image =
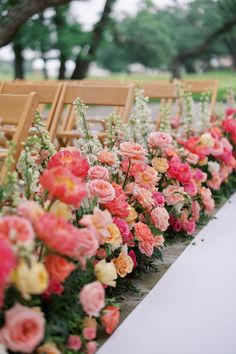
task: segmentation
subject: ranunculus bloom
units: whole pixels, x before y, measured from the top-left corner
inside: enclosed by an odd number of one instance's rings
[[[110,334],[115,330],[119,323],[120,319],[120,310],[118,307],[114,306],[107,306],[103,311],[103,313],[100,319],[103,327],[104,327],[107,334]]]
[[[151,218],[156,228],[157,228],[161,231],[165,231],[168,228],[169,224],[168,219],[169,221],[169,215],[167,211],[164,207],[155,207],[151,212]]]
[[[80,336],[76,335],[70,335],[68,339],[67,346],[69,349],[74,350],[76,351],[81,349],[82,345],[82,342]]]
[[[58,255],[52,254],[50,254],[45,257],[45,263],[46,267],[51,279],[52,279],[57,282],[64,282],[66,279],[75,268],[75,265],[71,262],[67,261],[65,258]]]
[[[109,182],[99,179],[95,179],[91,181],[90,181],[88,185],[89,190],[91,198],[92,197],[97,197],[99,203],[103,204],[107,203],[111,201],[115,198],[115,191],[113,187]]]
[[[164,173],[166,172],[169,166],[166,158],[156,157],[154,157],[151,162],[151,163],[153,167],[157,172]]]
[[[35,258],[32,257],[28,262],[22,258],[13,272],[11,278],[12,282],[21,293],[25,299],[30,299],[30,294],[41,294],[47,289],[48,285],[48,274],[45,267],[43,263],[37,262]]]
[[[32,226],[28,220],[22,217],[16,216],[5,216],[0,218],[0,233],[2,238],[4,238],[7,242],[21,246],[28,247],[26,248],[31,247],[35,236]]]
[[[0,253],[1,257],[0,276],[0,307],[2,306],[3,294],[4,289],[7,285],[8,280],[11,273],[16,264],[16,257],[11,247],[8,242],[4,240],[1,234],[0,235]]]
[[[105,293],[104,289],[102,285],[99,281],[96,281],[85,285],[82,289],[79,295],[79,299],[83,309],[86,314],[90,316],[98,317],[100,312],[105,305]]]
[[[123,246],[120,253],[118,257],[112,260],[113,263],[115,264],[118,275],[122,278],[124,278],[127,274],[132,272],[134,265],[132,258],[128,255],[127,248],[126,244],[125,246]]]
[[[148,140],[148,145],[152,148],[159,148],[164,149],[171,145],[172,142],[172,138],[170,134],[163,132],[153,132],[149,135]]]
[[[5,322],[4,326],[1,330],[1,334],[2,340],[8,349],[14,352],[29,353],[33,352],[37,345],[40,343],[44,336],[45,322],[43,315],[41,312],[25,306],[16,303],[13,307],[5,312]]]
[[[116,159],[114,153],[110,151],[106,150],[108,149],[105,149],[101,150],[98,154],[98,161],[101,163],[106,164],[110,166],[112,166],[116,163]]]
[[[114,287],[116,286],[116,282],[117,276],[116,268],[113,263],[109,262],[108,264],[105,259],[104,259],[96,263],[96,264],[94,268],[95,274],[97,278],[97,280],[106,285],[108,285]]]
[[[77,177],[66,167],[62,166],[58,166],[53,168],[44,170],[44,171],[40,178],[40,183],[45,189],[49,191],[51,197],[56,198],[67,204],[70,204],[77,208],[79,208],[82,202],[87,194],[86,187],[85,183],[81,181],[81,179]]]
[[[137,163],[144,162],[146,159],[147,151],[140,145],[135,143],[129,142],[124,142],[120,144],[120,155],[131,160],[133,163]]]
[[[141,253],[143,253],[149,257],[153,254],[153,252],[155,244],[154,236],[151,231],[147,225],[141,222],[139,222],[135,224],[134,228],[136,237],[139,242],[139,248]]]
[[[84,215],[80,221],[80,224],[90,229],[91,228],[97,235],[100,242],[100,243],[104,243],[106,238],[111,236],[108,230],[108,226],[113,223],[111,215],[108,210],[104,210],[104,211],[101,210],[97,207],[95,207],[92,215]]]
[[[109,180],[109,172],[105,167],[101,166],[95,166],[90,168],[88,173],[88,177],[93,180],[94,179],[101,179],[107,181]]]
[[[105,204],[104,207],[109,210],[112,215],[115,216],[122,218],[126,218],[129,214],[129,210],[128,209],[129,205],[128,205],[126,196],[121,186],[113,182],[112,185],[115,191],[115,198],[111,201]]]
[[[75,176],[85,178],[87,175],[89,169],[89,165],[88,161],[86,157],[82,155],[80,151],[76,149],[72,149],[67,148],[63,149],[62,149],[53,156],[51,158],[48,164],[49,169],[60,166],[64,166],[68,168]]]

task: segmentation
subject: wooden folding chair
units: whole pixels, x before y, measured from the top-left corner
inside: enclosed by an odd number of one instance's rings
[[[198,93],[200,94],[210,92],[211,94],[211,98],[209,110],[210,116],[212,116],[214,112],[215,106],[217,99],[218,90],[219,82],[218,80],[182,80],[184,87],[193,93]]]
[[[177,93],[177,89],[175,84],[166,82],[148,81],[146,81],[139,86],[144,90],[144,94],[149,97],[149,98],[158,100],[160,102],[160,106],[158,112],[156,121],[157,129],[160,127],[160,112],[163,106],[168,105],[170,110],[173,109],[175,103],[178,98]]]
[[[75,127],[75,118],[73,106],[74,100],[79,97],[87,106],[103,106],[118,107],[116,113],[121,115],[123,122],[127,122],[129,116],[132,108],[134,97],[134,85],[113,86],[87,85],[83,85],[65,84],[62,89],[55,114],[50,129],[50,134],[52,138],[56,137],[60,141],[64,140],[64,146],[70,140],[78,136],[72,131]],[[62,116],[66,106],[67,109],[66,116]],[[98,122],[98,120],[88,120],[91,122]]]
[[[21,83],[17,82],[5,82],[2,88],[1,93],[6,94],[20,94],[24,95],[28,94],[32,92],[37,92],[38,105],[37,109],[42,115],[45,120],[46,129],[49,130],[51,125],[52,121],[57,105],[63,84],[61,83],[57,83],[52,85],[43,83],[39,84],[29,82],[29,83],[23,82],[25,83]],[[11,132],[5,132],[9,134]]]
[[[14,156],[15,164],[13,167],[14,169],[22,149],[22,143],[27,139],[28,133],[33,121],[38,102],[37,95],[36,93],[31,93],[28,95],[18,95],[0,94],[0,110],[1,124],[0,131],[5,125],[10,126],[15,126],[16,128],[13,135],[12,140],[16,147]],[[4,178],[6,172],[6,168],[3,164],[0,175],[0,181]],[[7,154],[7,149],[1,149],[0,156],[1,158],[5,158]]]

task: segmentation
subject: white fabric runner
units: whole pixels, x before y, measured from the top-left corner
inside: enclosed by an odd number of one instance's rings
[[[236,194],[216,214],[217,219],[212,220],[194,239],[195,245],[190,244],[158,283],[99,350],[97,354],[236,354]]]

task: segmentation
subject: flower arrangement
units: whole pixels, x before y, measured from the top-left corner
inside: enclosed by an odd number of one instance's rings
[[[1,188],[0,247],[1,258],[0,281],[0,352],[5,353],[83,353],[93,354],[96,350],[99,328],[103,328],[107,334],[111,334],[119,324],[120,310],[116,297],[119,289],[130,283],[132,276],[155,268],[154,259],[162,260],[161,250],[166,240],[175,235],[193,235],[197,224],[202,216],[210,215],[214,210],[217,193],[223,189],[236,167],[235,152],[236,129],[234,111],[226,112],[226,117],[216,122],[197,135],[192,135],[191,125],[190,96],[186,96],[188,133],[177,134],[177,139],[171,135],[169,112],[163,112],[164,120],[161,131],[153,132],[146,98],[138,90],[135,114],[137,119],[132,119],[129,126],[123,127],[118,116],[111,116],[106,120],[107,132],[104,146],[91,133],[86,121],[86,108],[79,98],[75,103],[80,119],[78,127],[81,138],[76,141],[76,147],[70,147],[55,151],[42,124],[40,114],[36,115],[33,133],[28,139],[18,165],[19,178],[8,168],[7,179]],[[9,155],[8,166],[11,160]]]

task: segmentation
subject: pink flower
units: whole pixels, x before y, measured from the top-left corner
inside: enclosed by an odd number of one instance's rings
[[[132,163],[138,163],[143,162],[146,160],[146,156],[147,152],[141,145],[130,142],[124,142],[120,144],[120,155],[126,158],[129,158]]]
[[[93,211],[93,215],[84,215],[80,221],[80,224],[87,227],[93,230],[97,235],[98,239],[102,244],[110,235],[110,234],[108,230],[108,226],[113,223],[111,215],[108,210],[104,210],[104,211],[101,210],[97,207],[95,207]]]
[[[93,197],[97,197],[99,203],[103,204],[107,203],[111,201],[115,198],[115,191],[113,187],[109,182],[103,180],[97,179],[95,179],[90,182],[89,182],[88,186],[90,194]]]
[[[179,157],[173,157],[169,162],[169,167],[167,173],[168,177],[172,179],[172,178],[177,180],[182,183],[185,184],[189,183],[190,180],[192,176],[191,175],[191,171],[190,167],[188,163],[182,163]]]
[[[199,156],[198,155],[193,153],[189,153],[186,159],[186,161],[190,164],[195,165],[197,164],[199,160]]]
[[[28,219],[32,222],[33,222],[39,218],[40,217],[41,217],[44,212],[43,208],[37,203],[38,202],[33,201],[26,200],[21,202],[20,203],[18,206],[18,211],[20,215],[27,219]]]
[[[203,204],[205,208],[205,212],[208,214],[209,214],[214,210],[215,204],[213,197],[212,199],[212,194],[209,188],[201,187],[199,191],[199,193],[201,197]]]
[[[98,155],[98,160],[100,163],[107,164],[107,165],[112,166],[116,163],[116,159],[114,154],[113,152],[106,150],[108,149],[104,149],[100,151]]]
[[[35,236],[32,226],[28,220],[22,217],[16,216],[5,216],[1,218],[0,219],[0,233],[2,237],[3,238],[10,243],[25,246],[31,246]]]
[[[198,191],[196,182],[193,179],[188,182],[190,183],[188,183],[184,186],[184,190],[187,194],[188,192],[188,195],[192,197],[196,196]]]
[[[192,204],[192,210],[191,208],[192,217],[191,219],[195,222],[197,222],[198,221],[200,217],[200,213],[201,209],[199,203],[197,201],[193,201]]]
[[[55,167],[62,166],[66,167],[77,177],[85,178],[87,175],[89,168],[89,164],[87,158],[81,154],[80,150],[65,148],[56,153],[50,160],[48,164],[48,169],[54,168]]]
[[[128,253],[128,254],[131,258],[133,260],[134,268],[136,268],[138,266],[136,254],[135,254],[134,250],[130,250]]]
[[[94,179],[101,179],[107,181],[109,180],[109,172],[105,167],[101,166],[95,166],[90,168],[88,174],[89,178],[93,180]]]
[[[169,223],[168,221],[169,219],[169,215],[167,211],[164,207],[155,207],[151,212],[151,218],[156,228],[157,228],[161,231],[165,231],[168,227]]]
[[[221,185],[222,181],[220,174],[214,174],[214,175],[211,179],[207,181],[207,186],[214,190],[219,190]]]
[[[11,247],[8,242],[5,241],[1,234],[0,235],[0,253],[1,257],[0,278],[0,307],[2,306],[3,294],[4,289],[7,285],[8,280],[11,273],[16,264],[16,257]]]
[[[164,244],[165,239],[164,239],[163,235],[158,235],[154,237],[155,241],[155,247],[157,248],[161,248]]]
[[[120,218],[116,217],[113,218],[113,223],[115,223],[118,228],[120,232],[122,237],[123,243],[128,243],[132,238],[133,237],[131,232],[130,231],[129,227],[126,221]]]
[[[96,352],[97,348],[97,343],[95,341],[91,341],[87,343],[86,346],[86,354],[94,354]]]
[[[186,231],[188,235],[193,235],[194,231],[195,233],[196,225],[194,221],[185,221],[182,226],[184,230],[185,231]]]
[[[37,345],[40,343],[44,336],[45,322],[44,318],[41,312],[25,306],[19,304],[15,304],[11,309],[5,312],[5,324],[1,331],[2,338],[3,342],[9,350],[14,352],[29,353],[33,352]]]
[[[81,181],[81,179],[77,177],[66,167],[59,166],[53,168],[44,170],[44,171],[40,178],[40,182],[43,187],[50,192],[51,197],[56,198],[67,204],[70,204],[77,208],[79,208],[83,200],[87,194],[86,187],[85,183]]]
[[[88,340],[92,340],[96,338],[96,332],[97,332],[95,327],[86,327],[88,328],[84,328],[82,333],[84,338],[84,339]]]
[[[104,327],[107,334],[111,334],[116,328],[118,326],[120,319],[120,311],[118,307],[114,306],[107,306],[103,311],[103,313],[100,319],[103,327]]]
[[[200,170],[201,169],[196,168],[194,169],[193,178],[194,180],[201,183],[206,181],[207,179],[207,174]]]
[[[67,346],[70,349],[76,351],[80,350],[82,346],[82,342],[80,336],[76,335],[70,335],[68,339]]]
[[[163,194],[164,194],[167,205],[175,205],[184,201],[184,197],[183,195],[184,191],[183,187],[173,186],[171,185],[169,186],[163,190]]]
[[[104,207],[109,210],[112,215],[115,216],[122,218],[125,218],[129,216],[129,209],[128,211],[129,206],[127,202],[127,199],[125,194],[121,186],[113,182],[112,185],[115,191],[115,198],[111,201],[105,204]]]
[[[43,294],[43,298],[49,300],[52,294],[54,294],[58,295],[58,296],[62,294],[64,290],[64,286],[59,282],[52,279],[50,279],[48,287],[44,293]]]
[[[153,194],[153,198],[155,203],[155,206],[158,206],[163,207],[165,203],[165,199],[162,193],[157,191],[156,190]]]
[[[156,185],[160,178],[154,168],[150,167],[151,166],[146,166],[146,168],[141,172],[136,172],[133,174],[135,179],[135,182],[139,184],[140,186],[150,190],[154,190]]]
[[[139,242],[139,246],[140,252],[146,254],[149,258],[153,253],[155,242],[154,237],[151,231],[147,225],[141,222],[139,222],[135,224],[134,228],[136,237]]]
[[[141,204],[143,208],[147,209],[149,212],[155,205],[155,203],[152,192],[148,190],[145,188],[141,187],[137,196],[136,197],[137,201]]]
[[[46,267],[51,279],[52,279],[56,282],[64,282],[66,279],[75,268],[75,266],[73,263],[68,261],[64,258],[58,255],[52,254],[50,254],[45,257],[45,263]]]
[[[170,146],[172,142],[172,138],[170,134],[163,132],[153,132],[149,135],[148,140],[148,145],[152,148],[159,148],[164,149]]]
[[[105,293],[104,289],[102,285],[99,281],[96,281],[85,285],[82,289],[79,295],[79,299],[83,309],[86,314],[90,316],[98,317],[100,312],[105,305]]]
[[[170,225],[172,229],[176,232],[180,232],[180,231],[182,227],[181,222],[177,219],[175,217],[171,216],[170,219]]]

